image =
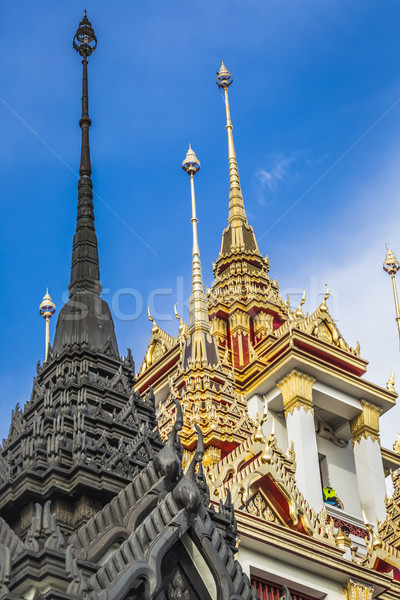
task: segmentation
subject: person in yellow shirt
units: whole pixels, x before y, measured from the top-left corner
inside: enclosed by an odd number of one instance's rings
[[[322,491],[323,491],[323,499],[325,503],[344,509],[343,504],[337,496],[335,490],[329,486],[325,486]]]

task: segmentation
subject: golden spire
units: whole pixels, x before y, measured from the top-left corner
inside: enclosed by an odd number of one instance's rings
[[[47,362],[48,357],[49,337],[49,323],[50,319],[56,310],[56,306],[52,300],[48,292],[48,287],[41,303],[39,307],[40,314],[44,317],[46,323],[45,344],[45,358],[44,362]]]
[[[394,254],[388,244],[385,260],[383,265],[383,269],[391,276],[395,307],[395,312],[396,316],[395,319],[397,323],[399,335],[399,341],[400,339],[400,313],[399,304],[395,279],[396,274],[400,268],[400,264],[396,258]]]
[[[182,164],[182,169],[190,175],[192,219],[191,217],[193,238],[192,261],[192,293],[190,299],[190,308],[189,325],[190,331],[197,329],[202,329],[210,333],[210,325],[208,315],[207,300],[203,290],[202,275],[198,240],[197,227],[198,220],[196,214],[196,210],[194,184],[194,176],[200,169],[200,163],[189,143],[189,149]]]
[[[192,293],[190,297],[189,320],[189,332],[191,335],[191,339],[186,348],[184,359],[185,367],[189,361],[214,364],[218,362],[217,357],[218,353],[215,345],[215,341],[211,334],[210,321],[209,323],[207,298],[203,290],[201,266],[197,230],[197,222],[194,185],[194,176],[200,169],[200,163],[190,145],[189,149],[182,164],[182,169],[190,175],[192,216],[191,220],[193,236],[192,263]]]
[[[229,249],[235,248],[257,250],[257,245],[253,231],[248,224],[240,183],[237,161],[232,132],[233,128],[230,113],[228,92],[228,88],[234,80],[222,61],[221,67],[218,72],[216,81],[219,88],[223,89],[226,109],[226,126],[228,138],[229,176],[230,180],[229,209],[228,223],[231,227],[232,234],[229,245]],[[228,249],[223,239],[222,253],[225,253]],[[245,231],[242,227],[245,226]]]

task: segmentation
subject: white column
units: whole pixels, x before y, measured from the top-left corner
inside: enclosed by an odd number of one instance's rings
[[[315,379],[299,371],[293,370],[277,384],[282,394],[286,420],[288,443],[293,442],[296,455],[296,484],[311,507],[318,513],[323,507],[323,503],[314,418],[312,395],[312,387]]]
[[[265,402],[262,396],[258,394],[254,394],[252,397],[247,400],[247,407],[249,415],[253,420],[256,416],[257,413],[260,419],[261,419],[264,413],[265,407]]]
[[[361,507],[364,511],[369,522],[374,525],[377,518],[383,522],[386,517],[385,497],[386,491],[385,480],[379,436],[379,417],[382,411],[379,407],[371,403],[361,400],[362,412],[350,422],[351,426],[357,480]]]

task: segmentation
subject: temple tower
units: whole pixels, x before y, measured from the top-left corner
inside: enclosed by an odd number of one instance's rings
[[[248,223],[243,198],[233,137],[233,129],[230,110],[228,90],[233,81],[232,76],[223,63],[217,74],[217,85],[223,91],[226,110],[226,127],[228,139],[229,186],[229,201],[228,224],[223,232],[220,252],[217,260],[213,267],[215,281],[208,293],[209,307],[212,330],[220,345],[230,353],[234,368],[241,369],[250,363],[253,352],[253,346],[261,339],[274,331],[285,319],[285,308],[279,294],[278,284],[269,278],[269,257],[264,258],[259,251],[253,229]]]
[[[82,86],[82,114],[79,122],[82,132],[76,232],[74,236],[68,301],[60,311],[53,346],[47,348],[45,363],[38,365],[30,400],[21,409],[18,404],[13,412],[9,435],[3,442],[0,454],[0,514],[23,539],[35,513],[35,503],[51,502],[51,511],[62,531],[68,534],[74,532],[100,509],[143,469],[162,446],[160,437],[155,431],[154,401],[150,393],[144,399],[134,392],[134,363],[129,349],[126,358],[120,358],[110,309],[100,295],[101,290],[97,240],[95,229],[89,141],[88,59],[97,46],[96,36],[85,11],[72,45],[82,58],[83,73]]]
[[[216,464],[250,435],[254,429],[254,424],[247,419],[245,401],[234,391],[234,376],[226,357],[220,353],[216,339],[211,333],[207,298],[203,288],[197,227],[197,221],[194,185],[194,176],[200,169],[200,163],[190,145],[182,166],[184,170],[190,177],[191,203],[191,218],[193,239],[192,258],[192,293],[190,297],[189,318],[189,326],[185,326],[178,314],[181,323],[179,331],[180,360],[176,371],[169,381],[170,392],[165,400],[160,403],[159,425],[162,436],[165,440],[172,430],[175,409],[172,399],[179,398],[184,413],[183,426],[180,435],[184,451],[184,465],[188,463],[196,443],[196,426],[200,427],[204,436],[205,452],[203,462],[206,467]]]

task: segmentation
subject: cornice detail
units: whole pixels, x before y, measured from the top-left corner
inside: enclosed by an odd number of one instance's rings
[[[303,409],[305,412],[310,411],[313,415],[314,413],[312,394],[312,389],[313,385],[316,380],[312,377],[294,369],[287,375],[277,383],[277,387],[281,390],[283,400],[285,416],[286,418],[288,414],[293,414],[294,409],[298,410]]]
[[[344,586],[345,600],[372,600],[374,588],[363,583],[359,582],[349,579]]]
[[[353,445],[360,442],[362,438],[368,439],[369,438],[373,441],[380,441],[379,434],[379,419],[382,409],[372,403],[362,400],[361,401],[362,412],[351,420],[350,423],[353,441]]]

